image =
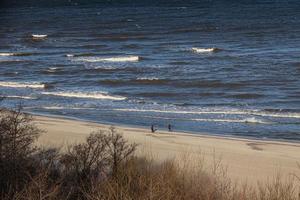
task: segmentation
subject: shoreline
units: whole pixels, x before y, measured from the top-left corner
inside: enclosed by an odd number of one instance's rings
[[[170,132],[166,129],[159,129],[159,132],[163,132],[181,134],[193,137],[212,137],[224,139],[241,140],[257,141],[280,143],[285,143],[300,144],[300,140],[285,139],[267,138],[261,138],[246,136],[241,136],[229,134],[220,134],[209,132],[202,132],[179,130],[172,131]],[[36,116],[52,118],[56,118],[64,120],[75,120],[73,121],[92,123],[105,125],[108,126],[125,127],[130,128],[143,129],[149,131],[150,127],[148,128],[145,126],[132,125],[128,124],[116,123],[100,121],[90,120],[77,117],[59,115],[51,114],[47,114],[36,112],[25,112],[27,113],[33,115],[31,116]]]
[[[300,144],[296,143],[267,140],[259,140],[230,137],[226,137],[202,134],[193,134],[178,132],[159,131],[153,134],[147,129],[135,127],[115,125],[117,132],[121,133],[129,142],[137,143],[139,146],[137,155],[151,155],[154,160],[161,161],[169,159],[176,159],[180,161],[180,158],[187,158],[191,162],[199,162],[199,157],[204,156],[206,166],[209,170],[209,165],[215,162],[216,158],[220,158],[223,165],[227,168],[229,177],[238,182],[256,183],[258,181],[265,182],[274,178],[279,172],[284,179],[291,178],[292,173],[300,176],[300,170],[297,163],[300,163]],[[63,117],[51,117],[47,116],[33,115],[34,121],[38,127],[46,131],[41,136],[38,142],[39,145],[48,146],[66,147],[68,145],[84,141],[91,132],[99,130],[107,130],[111,125],[86,121],[82,120],[67,119]]]

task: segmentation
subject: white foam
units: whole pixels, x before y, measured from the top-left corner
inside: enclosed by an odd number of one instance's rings
[[[45,35],[33,34],[32,33],[32,37],[38,39],[42,39],[47,37],[48,35],[43,34]]]
[[[83,57],[75,59],[78,61],[93,62],[136,62],[140,60],[140,57],[138,56],[124,56],[122,57],[110,57],[106,58],[100,57]]]
[[[22,83],[18,82],[0,82],[0,86],[5,87],[20,88],[31,88],[38,89],[46,87],[44,86],[46,85],[38,83],[32,82],[31,83],[25,82]]]
[[[256,115],[266,117],[282,118],[299,118],[300,120],[300,113],[288,113],[290,112],[282,113],[276,113],[260,112],[254,112],[253,115]]]
[[[14,53],[0,53],[0,56],[14,56],[16,54]]]
[[[137,80],[159,80],[159,78],[153,77],[139,77],[141,78],[137,78]]]
[[[28,56],[32,54],[33,53],[19,52],[1,52],[0,55],[1,56],[7,57],[12,56]]]
[[[49,68],[45,71],[52,73],[56,72],[59,68],[55,67],[51,67]]]
[[[192,51],[196,53],[207,53],[214,52],[218,50],[217,48],[199,48],[193,47],[195,48],[191,48]]]
[[[53,110],[61,110],[65,109],[80,110],[93,110],[96,108],[92,108],[78,107],[69,107],[55,106],[45,106],[41,108],[44,108],[42,109]]]
[[[74,55],[72,54],[66,54],[66,57],[74,57]]]
[[[42,94],[49,95],[60,96],[65,97],[82,98],[100,99],[120,100],[125,100],[126,98],[127,97],[117,96],[113,96],[109,95],[106,93],[93,92],[89,93],[75,92],[42,92]]]
[[[300,113],[269,113],[260,111],[242,110],[212,110],[192,111],[188,111],[168,110],[158,110],[144,109],[146,110],[138,109],[115,109],[116,111],[135,112],[153,112],[157,113],[184,114],[211,114],[230,115],[251,115],[265,117],[284,118],[300,118]]]
[[[272,124],[272,122],[269,122],[257,119],[253,117],[252,118],[240,119],[191,119],[192,121],[196,121],[213,122],[219,122],[236,123],[245,123],[262,124]]]
[[[153,118],[157,119],[172,120],[177,119],[189,121],[193,121],[208,122],[218,122],[235,123],[242,123],[265,124],[273,124],[272,122],[260,120],[255,118],[237,119],[221,119],[203,118],[190,118],[192,119],[186,118],[177,118],[163,117],[159,117],[155,116],[151,118]]]
[[[12,98],[25,99],[32,100],[37,99],[32,97],[26,96],[5,96],[5,98]]]
[[[165,113],[183,114],[245,114],[244,112],[238,111],[180,111],[176,110],[172,111],[168,110],[154,110],[148,109],[148,110],[130,109],[114,109],[118,111],[136,112],[148,112]]]

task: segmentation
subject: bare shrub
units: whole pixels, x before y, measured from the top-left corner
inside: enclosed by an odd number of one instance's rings
[[[6,192],[9,190],[13,190],[20,189],[26,182],[26,175],[27,171],[31,171],[31,163],[30,157],[38,150],[34,145],[35,140],[38,138],[40,131],[32,122],[32,117],[29,115],[21,112],[22,106],[17,106],[19,107],[15,110],[10,111],[6,110],[1,110],[0,113],[0,174],[1,178],[0,181],[0,185],[1,193]]]
[[[112,172],[113,176],[117,175],[121,164],[124,160],[128,159],[135,151],[137,146],[136,144],[130,144],[125,140],[123,136],[117,133],[114,127],[110,127],[110,132],[105,138],[105,143],[107,147],[109,158],[110,163],[112,167]]]
[[[129,144],[114,128],[110,128],[109,132],[100,131],[93,133],[87,138],[85,143],[74,145],[69,147],[68,152],[62,156],[61,162],[63,163],[66,176],[65,186],[70,190],[73,195],[77,198],[82,195],[82,191],[89,187],[92,184],[96,184],[110,176],[116,176],[122,162],[133,156],[136,146],[135,144]]]

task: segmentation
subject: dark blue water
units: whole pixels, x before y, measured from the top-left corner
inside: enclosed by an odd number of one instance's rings
[[[296,1],[249,1],[244,3],[231,1],[176,2],[128,3],[109,2],[88,4],[83,1],[74,1],[61,5],[47,4],[37,5],[29,1],[28,5],[7,4],[3,3],[0,12],[0,93],[7,97],[1,106],[11,107],[22,100],[27,111],[37,113],[61,115],[103,122],[143,126],[154,124],[160,128],[164,128],[170,123],[178,130],[263,138],[300,140],[300,4]],[[33,37],[32,34],[48,36],[40,38]]]

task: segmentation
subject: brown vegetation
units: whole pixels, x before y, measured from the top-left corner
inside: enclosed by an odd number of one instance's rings
[[[258,184],[256,188],[245,186],[238,186],[232,183],[226,175],[226,171],[217,160],[211,170],[205,170],[200,159],[199,165],[191,166],[187,160],[186,165],[180,167],[175,160],[169,160],[159,163],[148,158],[135,156],[136,144],[130,144],[113,128],[107,131],[101,131],[90,134],[84,143],[71,145],[66,152],[58,149],[41,149],[33,145],[41,132],[33,124],[30,116],[21,112],[21,108],[14,111],[1,111],[0,120],[0,199],[9,200],[56,200],[61,199],[104,200],[156,200],[160,199],[169,200],[190,200],[194,199],[205,200],[295,200],[300,199],[296,185],[293,181],[284,182],[279,178],[268,184]]]

